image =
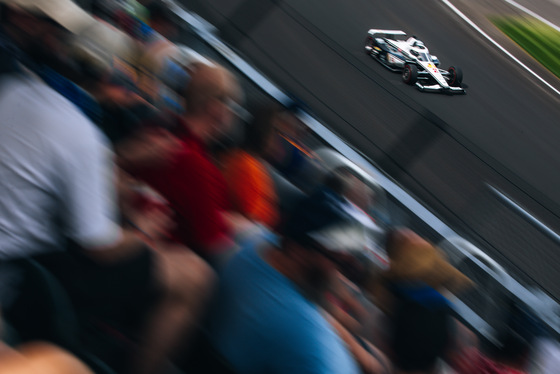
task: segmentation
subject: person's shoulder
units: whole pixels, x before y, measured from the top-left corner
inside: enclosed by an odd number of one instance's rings
[[[36,107],[41,110],[47,118],[51,117],[57,119],[57,123],[64,124],[71,121],[77,123],[67,129],[82,127],[80,126],[94,127],[90,120],[86,116],[77,106],[43,81],[30,77],[25,80],[27,89],[25,93],[30,98],[29,109],[32,110],[32,104],[37,105],[39,101],[43,104]]]
[[[250,233],[243,239],[239,241],[239,250],[230,260],[221,273],[222,282],[229,283],[240,281],[248,288],[244,292],[251,292],[267,299],[272,296],[272,301],[265,303],[269,306],[275,305],[281,301],[281,308],[272,307],[270,313],[276,314],[283,312],[279,309],[292,308],[287,305],[291,305],[294,301],[292,300],[294,295],[290,294],[289,297],[278,299],[278,294],[294,293],[294,288],[290,282],[267,262],[266,258],[269,251],[277,250],[278,239],[276,235],[264,226],[255,225]]]
[[[242,184],[249,182],[246,180],[242,180],[248,177],[256,177],[261,175],[266,170],[263,164],[256,158],[246,151],[239,149],[231,150],[223,159],[222,164],[222,169],[224,173],[230,179],[230,182],[238,182]]]
[[[41,128],[46,138],[77,146],[100,141],[107,143],[102,134],[80,109],[37,77],[30,75],[21,74],[7,79],[2,82],[2,92],[8,92],[11,98],[19,104],[12,109],[26,113],[24,118],[36,122],[40,122],[41,126],[35,128]],[[8,104],[12,101],[8,100]]]
[[[226,152],[222,157],[222,163],[225,167],[229,167],[243,161],[244,160],[246,156],[246,152],[238,148],[234,148]]]
[[[261,226],[255,225],[253,231],[238,242],[239,250],[233,257],[226,267],[225,269],[228,270],[232,277],[236,277],[239,275],[249,275],[248,273],[244,274],[239,274],[239,268],[247,267],[258,268],[260,269],[259,273],[271,271],[272,269],[266,262],[263,256],[263,252],[269,250],[270,243],[273,241],[274,235],[266,228]],[[257,276],[261,276],[264,274],[259,274]]]
[[[277,350],[278,356],[283,357],[283,361],[291,361],[285,365],[290,368],[290,372],[305,373],[332,373],[336,372],[351,373],[358,373],[358,368],[340,338],[321,315],[312,315],[298,316],[291,325],[284,326],[280,324],[275,336],[279,343]]]
[[[171,152],[167,163],[165,167],[160,169],[158,173],[167,175],[171,178],[175,177],[178,178],[184,178],[184,173],[189,173],[200,174],[204,172],[207,167],[208,160],[186,141],[179,139],[179,146],[172,152]]]
[[[11,98],[18,101],[18,110],[24,110],[29,113],[36,112],[41,112],[41,116],[46,116],[46,120],[50,116],[54,115],[63,110],[70,108],[71,103],[50,87],[38,77],[32,74],[19,73],[2,79],[1,89],[2,99],[4,100]]]
[[[54,116],[58,122],[56,126],[57,133],[59,141],[66,143],[70,149],[86,151],[88,147],[101,147],[111,149],[110,144],[106,136],[87,116],[71,103],[66,100],[64,107],[62,104],[58,109],[58,113]]]

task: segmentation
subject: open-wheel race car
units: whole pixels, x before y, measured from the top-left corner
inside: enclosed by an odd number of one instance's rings
[[[388,69],[394,71],[401,71],[403,81],[410,85],[415,85],[419,90],[428,92],[465,93],[462,83],[463,75],[460,68],[452,66],[446,70],[438,68],[440,63],[436,56],[430,55],[429,51],[422,41],[413,36],[407,38],[406,33],[400,30],[369,29],[365,45],[365,51]]]

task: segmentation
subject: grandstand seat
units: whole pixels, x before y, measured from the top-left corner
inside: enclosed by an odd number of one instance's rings
[[[190,350],[179,365],[180,368],[186,372],[193,374],[203,374],[207,373],[220,374],[236,374],[236,372],[231,366],[229,362],[217,352],[210,342],[205,332],[200,330]]]
[[[96,373],[101,374],[114,374],[113,370],[92,354],[84,349],[79,339],[79,324],[73,306],[59,281],[47,270],[35,261],[28,259],[19,259],[14,264],[21,270],[22,281],[18,291],[18,295],[11,306],[5,310],[4,318],[8,329],[8,344],[13,345],[33,341],[47,341],[57,345],[73,353]]]

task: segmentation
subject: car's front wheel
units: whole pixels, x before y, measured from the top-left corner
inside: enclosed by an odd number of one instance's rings
[[[374,39],[370,36],[368,36],[365,41],[365,53],[369,55],[371,55],[373,54],[375,50],[374,47],[375,47],[375,43]]]
[[[405,65],[402,72],[402,79],[404,83],[411,85],[415,84],[417,80],[418,76],[418,69],[416,65],[406,64]]]
[[[457,87],[461,86],[462,81],[463,79],[463,75],[462,70],[458,67],[451,66],[448,69],[449,76],[448,83],[451,86]]]

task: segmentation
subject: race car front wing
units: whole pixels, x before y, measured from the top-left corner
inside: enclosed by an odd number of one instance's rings
[[[464,88],[460,87],[450,86],[444,87],[438,84],[428,85],[424,85],[419,82],[416,82],[415,85],[420,91],[427,92],[434,92],[454,94],[466,94],[466,92]]]

